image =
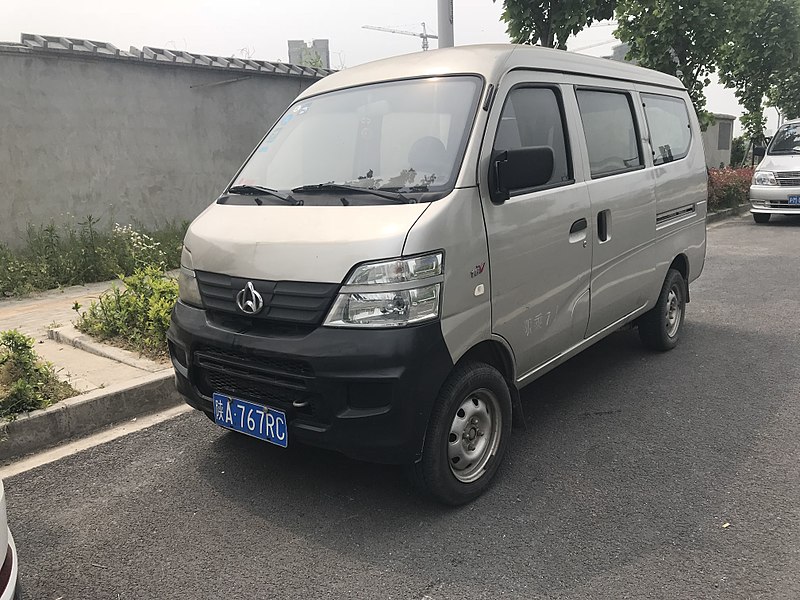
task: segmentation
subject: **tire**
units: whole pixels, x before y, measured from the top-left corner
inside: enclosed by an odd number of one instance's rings
[[[667,274],[658,299],[654,308],[641,317],[638,324],[640,339],[646,348],[657,351],[667,351],[673,349],[678,343],[685,316],[686,294],[687,284],[682,274],[674,269],[670,269]]]
[[[504,378],[495,368],[481,362],[471,362],[458,366],[442,387],[429,421],[421,460],[409,468],[412,483],[422,492],[443,503],[455,506],[470,502],[482,494],[489,486],[499,467],[509,444],[512,424],[512,408],[510,390]]]
[[[763,224],[769,222],[771,214],[767,213],[752,213],[753,218],[756,223]]]

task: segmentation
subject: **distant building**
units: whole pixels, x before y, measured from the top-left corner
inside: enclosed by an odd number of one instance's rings
[[[288,45],[289,63],[305,66],[330,69],[330,61],[329,40],[325,39],[315,40],[309,45],[303,40],[289,40]]]
[[[616,45],[612,47],[612,54],[608,56],[602,57],[619,62],[624,62],[632,64],[637,64],[636,60],[630,60],[626,59],[626,55],[630,49],[629,45],[625,43],[621,43]]]
[[[709,126],[702,135],[705,151],[706,163],[709,168],[719,168],[720,165],[727,166],[730,164],[733,133],[733,127],[736,117],[731,115],[723,114],[714,114],[715,123]]]

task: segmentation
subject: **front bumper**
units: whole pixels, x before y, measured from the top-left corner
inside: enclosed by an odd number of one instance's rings
[[[751,186],[749,195],[751,204],[751,213],[776,214],[783,214],[787,215],[800,214],[800,205],[796,204],[788,205],[788,196],[800,196],[800,188],[784,186]]]
[[[286,413],[289,429],[289,443],[300,442],[339,451],[354,458],[375,462],[400,464],[413,462],[419,459],[430,413],[441,386],[453,366],[438,322],[413,327],[382,330],[337,329],[320,327],[303,333],[240,331],[215,321],[206,311],[178,302],[172,314],[172,322],[167,335],[178,390],[193,408],[212,414],[212,394],[216,391],[282,410]]]

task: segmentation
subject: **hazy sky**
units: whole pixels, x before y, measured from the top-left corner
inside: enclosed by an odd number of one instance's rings
[[[330,40],[332,68],[351,67],[370,60],[421,50],[421,39],[413,37],[366,30],[361,27],[366,24],[421,31],[421,22],[426,22],[429,31],[436,32],[437,14],[434,0],[178,0],[0,0],[0,41],[19,41],[21,32],[84,38],[113,43],[119,48],[155,46],[223,56],[246,55],[265,60],[288,60],[287,39],[326,38]],[[505,26],[500,20],[502,0],[494,4],[491,0],[454,0],[455,43],[460,44],[508,42]],[[608,55],[615,41],[612,36],[613,26],[601,24],[579,34],[570,44],[572,50],[597,56]],[[711,111],[738,115],[742,113],[731,91],[714,85],[707,91]],[[431,47],[436,48],[436,41],[431,39]]]

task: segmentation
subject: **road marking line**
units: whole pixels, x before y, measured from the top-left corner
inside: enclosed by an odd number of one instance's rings
[[[0,467],[0,479],[5,479],[25,472],[37,467],[51,463],[96,446],[101,445],[135,432],[143,430],[163,422],[177,417],[193,410],[190,406],[184,404],[161,412],[130,420],[94,434],[41,452],[4,466]]]

